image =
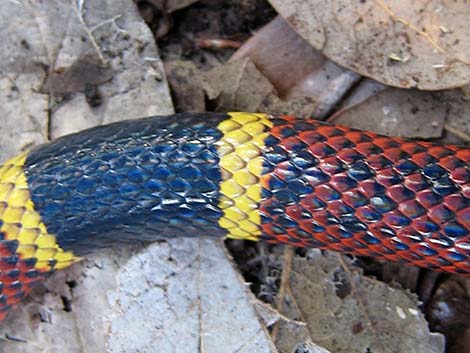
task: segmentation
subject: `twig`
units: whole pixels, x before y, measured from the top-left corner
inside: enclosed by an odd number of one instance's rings
[[[232,48],[236,49],[240,48],[242,43],[238,41],[224,39],[204,38],[200,38],[195,40],[196,47],[197,46],[201,48],[216,49],[221,49]]]

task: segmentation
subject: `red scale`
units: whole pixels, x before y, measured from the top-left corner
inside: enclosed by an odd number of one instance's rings
[[[451,146],[437,146],[427,142],[417,142],[380,136],[373,133],[351,130],[345,127],[330,126],[320,122],[304,121],[312,126],[306,131],[299,131],[296,137],[293,133],[296,119],[282,116],[268,133],[278,142],[277,147],[293,153],[309,153],[317,162],[318,171],[300,170],[304,174],[297,176],[311,184],[312,194],[300,195],[299,203],[281,206],[287,216],[299,223],[300,235],[292,228],[283,230],[279,226],[275,228],[263,223],[263,238],[299,246],[319,243],[321,248],[349,252],[358,255],[374,256],[396,261],[402,260],[421,266],[453,272],[469,271],[470,264],[470,250],[459,249],[458,244],[470,244],[470,234],[461,239],[455,239],[445,234],[444,227],[449,224],[451,234],[457,234],[470,226],[470,210],[468,203],[470,192],[469,150]],[[263,185],[269,185],[269,178],[276,177],[282,180],[296,177],[291,174],[292,163],[288,160],[281,163],[263,177]],[[260,211],[270,217],[267,209],[277,196],[275,192],[270,197],[260,202]],[[437,193],[440,177],[450,186],[440,192],[452,192],[445,197]],[[289,137],[283,137],[282,130],[289,131]],[[311,215],[311,219],[303,217],[306,213]],[[309,145],[302,150],[301,143]],[[308,234],[312,237],[309,243]]]

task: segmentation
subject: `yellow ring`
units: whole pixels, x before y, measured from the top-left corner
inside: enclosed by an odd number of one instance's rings
[[[35,268],[42,271],[48,271],[54,269],[61,269],[80,259],[74,256],[72,252],[66,252],[58,246],[55,236],[48,233],[46,227],[41,220],[40,214],[34,209],[34,205],[31,199],[26,176],[24,173],[24,164],[27,156],[27,152],[4,163],[0,168],[0,218],[2,222],[0,229],[0,233],[3,233],[5,240],[17,240],[19,245],[16,252],[24,259],[33,258],[37,259]]]
[[[229,113],[230,118],[220,123],[217,128],[223,132],[223,136],[217,143],[217,148],[219,155],[222,180],[220,187],[221,191],[221,198],[218,206],[223,210],[224,214],[219,221],[219,225],[228,231],[228,238],[258,240],[261,234],[261,220],[258,208],[261,197],[262,186],[259,181],[263,168],[262,150],[265,144],[265,140],[268,135],[267,130],[273,126],[266,114],[236,113]]]

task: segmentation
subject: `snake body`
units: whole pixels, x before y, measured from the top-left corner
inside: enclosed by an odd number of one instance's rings
[[[205,113],[146,118],[97,127],[58,139],[5,162],[0,171],[0,318],[52,271],[66,267],[91,251],[118,243],[182,236],[222,236],[318,248],[405,262],[436,270],[470,275],[470,149],[451,145],[444,146],[383,136],[317,121],[247,113]]]

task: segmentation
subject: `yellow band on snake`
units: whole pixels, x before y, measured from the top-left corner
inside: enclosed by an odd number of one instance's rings
[[[227,230],[229,238],[257,240],[261,234],[261,221],[258,207],[261,196],[262,187],[259,181],[263,166],[263,160],[261,155],[267,135],[266,130],[273,125],[266,114],[230,113],[230,118],[221,122],[217,128],[223,132],[223,136],[217,144],[217,148],[220,158],[220,165],[222,181],[220,186],[221,190],[221,196],[219,206],[225,214],[219,221],[219,225]]]
[[[23,154],[8,161],[0,168],[0,218],[2,221],[0,232],[3,233],[6,240],[16,240],[18,244],[17,252],[23,259],[34,258],[38,259],[35,266],[38,270],[47,271],[53,269],[60,269],[66,267],[78,259],[74,257],[73,252],[66,252],[57,245],[55,236],[48,233],[46,228],[41,220],[41,216],[35,210],[31,198],[23,168],[27,154]]]

